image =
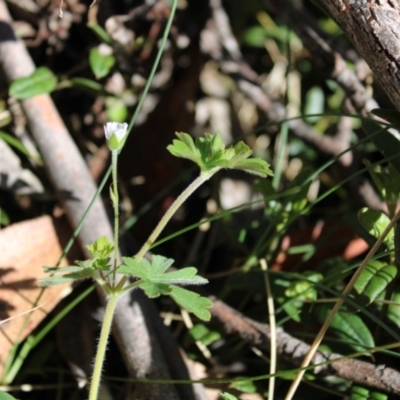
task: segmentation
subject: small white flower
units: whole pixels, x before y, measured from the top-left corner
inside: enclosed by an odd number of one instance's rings
[[[105,135],[107,140],[110,140],[112,135],[114,134],[116,135],[118,140],[120,140],[124,138],[128,127],[128,123],[108,122],[104,127]]]
[[[116,150],[121,149],[124,143],[127,133],[128,123],[108,122],[104,127],[105,136],[109,147],[112,150]]]

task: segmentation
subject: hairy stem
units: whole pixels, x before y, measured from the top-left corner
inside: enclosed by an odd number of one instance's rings
[[[118,248],[119,226],[119,199],[117,181],[117,170],[118,150],[112,150],[112,184],[113,196],[114,218],[114,261],[113,270],[112,287],[115,287],[116,273],[118,258]]]
[[[113,294],[109,297],[102,325],[100,337],[96,355],[93,373],[90,390],[89,396],[89,400],[97,400],[98,396],[99,389],[101,377],[102,368],[104,361],[107,345],[107,344],[111,329],[113,317],[117,302],[120,296],[121,295]]]
[[[193,192],[207,180],[211,177],[207,176],[200,175],[179,195],[164,215],[150,236],[136,255],[135,260],[140,261],[156,240],[171,218],[174,214]]]

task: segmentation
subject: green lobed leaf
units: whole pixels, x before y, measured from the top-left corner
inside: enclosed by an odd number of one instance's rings
[[[153,255],[151,263],[147,260],[143,259],[139,262],[132,258],[123,257],[124,264],[118,269],[118,272],[125,275],[130,275],[141,279],[148,280],[154,283],[173,284],[180,284],[184,285],[191,284],[204,284],[208,282],[207,280],[197,275],[197,269],[193,267],[188,267],[175,271],[166,273],[165,271],[173,264],[174,260],[157,255]]]
[[[117,271],[121,274],[130,276],[142,279],[147,279],[147,273],[148,267],[145,263],[149,264],[148,260],[143,259],[139,262],[132,258],[122,257],[124,264],[119,267]]]
[[[103,54],[98,48],[94,48],[90,50],[89,57],[89,63],[92,70],[97,79],[100,79],[108,75],[110,71],[114,65],[116,61],[115,57],[111,54]]]
[[[356,351],[364,351],[375,346],[373,337],[370,331],[363,321],[358,315],[349,313],[344,311],[338,311],[334,317],[330,327],[341,340]],[[318,306],[316,310],[317,317],[321,324],[325,322],[331,310],[331,308],[327,306]]]
[[[192,137],[188,134],[183,132],[178,133],[177,131],[176,135],[180,141],[182,141],[186,146],[186,147],[194,153],[198,153],[200,156],[200,153],[197,148]]]
[[[137,261],[134,258],[124,257],[122,259],[124,263],[120,268],[119,266],[118,272],[125,275],[130,275],[141,279],[148,280],[154,280],[154,282],[158,282],[157,279],[164,274],[165,271],[173,264],[174,260],[158,255],[154,255],[153,254],[151,264],[148,260],[144,259]]]
[[[376,238],[380,237],[386,228],[390,221],[389,217],[382,212],[365,207],[358,212],[358,219],[361,224],[370,234]],[[384,243],[391,247],[393,244],[394,232],[393,230],[385,237]]]
[[[72,282],[76,280],[74,277],[64,276],[51,276],[53,277],[44,278],[39,280],[38,285],[39,287],[43,287],[54,286]]]
[[[47,278],[44,278],[39,281],[39,286],[52,286],[70,282],[77,280],[91,278],[95,278],[96,267],[96,259],[90,259],[83,261],[76,261],[77,266],[69,266],[61,268],[47,266],[43,267],[45,272],[54,275]]]
[[[166,148],[175,156],[188,159],[196,163],[200,168],[203,174],[210,175],[223,168],[232,169],[237,169],[257,175],[261,177],[266,177],[273,174],[269,167],[269,164],[265,161],[257,158],[253,159],[247,159],[252,154],[252,150],[244,143],[240,142],[233,146],[225,147],[221,136],[218,132],[214,135],[206,133],[204,137],[197,137],[195,143],[188,133],[175,133],[178,138],[173,141],[173,144]]]
[[[201,158],[205,168],[210,169],[214,168],[222,164],[234,155],[231,150],[225,150],[225,146],[222,139],[221,135],[218,133],[214,135],[207,133],[206,132],[205,137],[196,137],[196,146],[199,150],[201,154]]]
[[[103,236],[98,239],[92,244],[86,246],[86,247],[92,254],[94,256],[108,257],[114,250],[114,246],[112,245],[106,236]]]
[[[36,95],[52,92],[56,87],[57,83],[57,78],[52,71],[45,67],[40,67],[35,70],[30,76],[18,79],[11,83],[9,93],[10,91],[10,95],[20,100],[30,98]]]
[[[174,262],[174,260],[165,257],[160,255],[152,255],[151,266],[151,272],[154,276],[158,276],[164,274],[164,273]]]
[[[159,283],[171,284],[188,285],[197,285],[204,284],[208,283],[208,280],[197,275],[197,269],[193,267],[186,267],[186,268],[156,276],[151,277],[152,282]]]
[[[242,170],[248,173],[259,176],[260,177],[265,178],[268,176],[272,176],[273,174],[272,170],[269,167],[268,163],[263,160],[256,158],[252,158],[254,159],[248,159],[237,163],[231,168],[233,169],[237,169]]]
[[[51,266],[44,266],[43,268],[45,273],[60,274],[64,275],[65,274],[79,272],[81,269],[81,267],[77,266],[68,266],[60,268]]]
[[[232,148],[233,152],[232,156],[229,160],[234,163],[238,163],[246,159],[251,156],[253,152],[244,142],[240,141]]]
[[[67,274],[63,276],[67,277],[65,278],[72,278],[75,280],[85,279],[89,278],[94,277],[95,273],[95,269],[93,268],[82,268],[79,272]]]
[[[200,319],[208,321],[211,317],[211,313],[206,309],[209,308],[213,305],[212,301],[207,298],[203,297],[196,293],[176,286],[172,286],[172,290],[170,294],[169,294],[175,301],[178,304],[183,308],[197,316]]]
[[[208,282],[207,280],[197,275],[197,269],[193,267],[189,267],[179,270],[167,273],[166,270],[173,264],[174,260],[158,255],[153,255],[151,262],[145,259],[138,261],[133,258],[123,257],[124,264],[118,268],[118,273],[135,277],[144,280],[138,286],[145,291],[146,295],[153,298],[162,295],[169,295],[173,290],[172,284],[188,285],[189,284],[204,284]]]
[[[372,260],[363,271],[355,283],[354,290],[359,294],[361,303],[363,305],[371,304],[377,297],[385,291],[387,287],[397,275],[397,268],[393,265],[388,265],[377,260]]]
[[[145,292],[148,297],[153,298],[158,297],[161,295],[168,295],[171,293],[172,289],[170,285],[168,285],[160,283],[155,283],[150,281],[146,281],[142,283],[138,286]]]
[[[179,138],[173,140],[173,144],[168,146],[167,149],[171,154],[177,157],[184,158],[188,159],[196,163],[201,159],[201,155],[199,151],[196,147],[194,142],[191,136],[185,133],[181,132],[176,132],[176,136]]]
[[[111,269],[110,261],[110,257],[105,257],[97,256],[92,259],[93,263],[92,271],[96,270],[105,271],[110,271]]]
[[[39,286],[47,286],[43,283],[45,282],[53,282],[52,285],[56,285],[68,282],[84,279],[90,278],[94,277],[94,273],[93,269],[82,269],[81,271],[74,273],[70,273],[60,276],[56,275],[48,278],[41,279],[39,282]]]
[[[82,271],[94,272],[101,264],[103,262],[108,260],[108,258],[101,258],[100,256],[96,256],[91,259],[81,261],[79,260],[75,261],[75,262],[80,269],[77,273],[84,272]]]

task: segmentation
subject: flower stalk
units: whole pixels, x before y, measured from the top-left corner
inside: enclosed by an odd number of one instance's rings
[[[108,299],[103,321],[101,331],[99,342],[97,350],[92,378],[90,387],[89,400],[97,400],[100,384],[102,368],[104,362],[107,345],[111,329],[113,317],[118,300],[120,298],[120,294],[112,293]]]
[[[129,125],[126,123],[109,122],[104,126],[104,130],[107,144],[112,154],[112,185],[110,189],[110,196],[112,200],[114,212],[114,257],[112,273],[112,281],[111,285],[114,289],[116,285],[116,272],[118,260],[118,256],[119,218],[119,198],[117,180],[117,169],[118,155],[124,144],[128,134],[127,130]]]
[[[117,181],[117,168],[118,154],[118,150],[112,150],[112,188],[113,194],[112,198],[114,211],[114,255],[113,270],[112,287],[115,287],[116,279],[116,272],[118,260],[118,254],[119,244],[118,246],[119,238],[119,197]]]

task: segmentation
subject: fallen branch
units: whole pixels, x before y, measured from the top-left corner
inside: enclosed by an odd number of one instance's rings
[[[344,359],[343,355],[318,351],[312,359],[312,363],[317,365],[328,361],[332,361],[332,363],[319,366],[313,369],[315,374],[338,376],[353,382],[390,393],[400,395],[400,372],[388,367],[384,365],[378,365],[355,359]],[[269,325],[257,322],[244,316],[221,301],[211,297],[214,304],[210,311],[213,317],[221,323],[225,331],[230,334],[236,334],[248,343],[258,347],[263,350],[269,351],[270,335],[271,334]],[[277,353],[297,366],[299,366],[310,347],[308,344],[286,333],[281,327],[276,330]],[[336,359],[341,359],[338,361],[333,361]]]

